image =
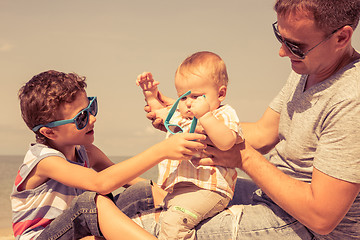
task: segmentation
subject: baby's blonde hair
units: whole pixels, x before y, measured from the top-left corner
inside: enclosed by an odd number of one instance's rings
[[[202,51],[193,54],[185,59],[180,65],[177,70],[175,76],[181,75],[185,76],[189,74],[193,74],[202,76],[206,73],[210,79],[218,86],[227,86],[228,82],[228,76],[225,63],[217,54],[207,51]]]

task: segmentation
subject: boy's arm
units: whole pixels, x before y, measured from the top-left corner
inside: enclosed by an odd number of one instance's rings
[[[166,106],[161,100],[159,96],[159,91],[157,87],[159,84],[159,82],[155,81],[153,78],[152,74],[149,72],[143,72],[142,74],[138,75],[136,82],[136,84],[142,88],[144,96],[145,96],[145,100],[150,107],[151,107],[152,111],[158,110],[166,107]]]
[[[205,148],[205,145],[198,141],[205,140],[205,135],[193,133],[177,134],[153,146],[141,153],[129,159],[106,168],[100,172],[74,164],[70,163],[63,158],[57,156],[53,156],[45,158],[39,162],[29,177],[25,189],[29,189],[34,188],[49,179],[53,179],[66,185],[72,187],[96,192],[105,195],[123,186],[163,160],[168,159],[189,160],[192,155]]]
[[[237,138],[237,133],[231,129],[227,126],[226,126],[224,122],[216,118],[210,110],[210,106],[207,102],[205,97],[199,97],[191,104],[191,110],[196,118],[198,118],[199,122],[210,139],[215,145],[218,148],[223,151],[230,149],[236,142]]]
[[[99,148],[92,144],[85,146],[88,157],[90,163],[90,167],[94,169],[95,171],[99,172],[115,164],[99,149]],[[132,180],[123,186],[124,187],[126,188],[138,182],[146,180],[140,177],[138,177],[133,180]]]

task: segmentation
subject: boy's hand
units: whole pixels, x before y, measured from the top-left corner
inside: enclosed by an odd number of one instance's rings
[[[155,81],[153,78],[152,74],[149,72],[143,72],[142,74],[138,75],[136,82],[136,85],[141,87],[143,90],[144,91],[148,91],[152,92],[157,90],[157,86],[159,85],[159,82]]]
[[[162,154],[165,154],[167,159],[180,160],[190,160],[193,155],[203,151],[206,147],[206,144],[202,143],[206,138],[206,136],[202,134],[194,133],[178,133],[166,139],[162,142],[163,146]]]
[[[198,120],[200,118],[208,112],[210,111],[210,106],[208,102],[207,102],[205,97],[203,96],[197,97],[192,103],[190,110]]]

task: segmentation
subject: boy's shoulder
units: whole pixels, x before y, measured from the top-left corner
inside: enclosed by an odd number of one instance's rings
[[[31,143],[28,152],[26,153],[24,162],[25,164],[26,159],[43,159],[47,157],[55,156],[60,157],[66,159],[65,155],[60,151],[43,144],[37,143]],[[86,153],[85,147],[81,145],[77,145],[76,148],[77,153],[83,158]]]
[[[41,160],[48,157],[55,156],[60,157],[66,159],[66,157],[59,151],[46,145],[38,143],[34,143],[30,144],[29,148],[24,158],[23,166],[24,165],[28,165],[26,166],[30,167],[30,165],[35,165]]]
[[[27,154],[30,154],[37,157],[41,156],[52,155],[58,155],[62,157],[65,157],[61,152],[55,149],[43,144],[37,143],[31,143],[28,151]]]

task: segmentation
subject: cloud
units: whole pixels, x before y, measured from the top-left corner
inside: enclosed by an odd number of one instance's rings
[[[6,43],[0,43],[0,52],[6,52],[11,51],[14,47],[12,44]]]

